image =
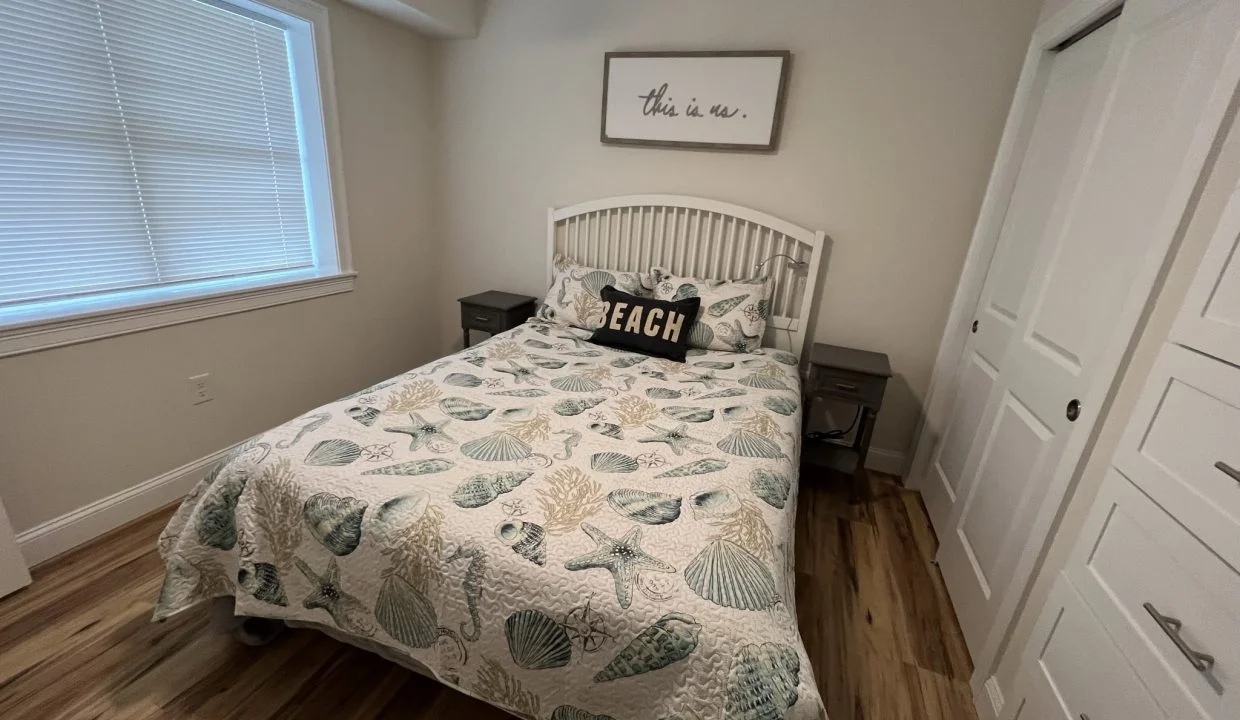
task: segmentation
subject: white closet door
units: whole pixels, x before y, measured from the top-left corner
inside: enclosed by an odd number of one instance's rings
[[[922,487],[924,501],[935,527],[945,527],[954,510],[967,459],[988,397],[995,381],[1014,327],[1036,255],[1043,242],[1088,106],[1117,24],[1114,20],[1059,53],[1052,62],[1024,156],[1014,187],[976,315],[976,325],[962,356],[956,400],[930,466],[930,478]]]
[[[1190,197],[1240,75],[1240,3],[1233,0],[1129,0],[1119,20],[1102,77],[1107,92],[1097,94],[1088,114],[1099,118],[1075,150],[1079,168],[1046,238],[1029,261],[1027,283],[1013,316],[1009,340],[993,370],[977,430],[961,469],[952,518],[938,530],[942,543],[939,560],[971,653],[983,664],[993,656],[1053,520]]]
[[[2,504],[0,504],[0,598],[30,584],[31,579],[24,560],[16,543],[13,532]]]

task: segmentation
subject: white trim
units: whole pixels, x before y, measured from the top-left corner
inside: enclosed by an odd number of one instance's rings
[[[223,4],[245,9],[285,22],[289,17],[307,26],[304,32],[289,32],[293,73],[297,75],[297,66],[310,67],[310,76],[295,84],[294,93],[318,92],[312,103],[300,97],[297,111],[318,110],[317,117],[299,116],[300,138],[306,169],[325,168],[316,182],[307,183],[311,204],[323,211],[312,213],[311,224],[316,240],[316,255],[329,258],[319,266],[320,277],[103,310],[51,318],[0,327],[0,358],[88,341],[351,291],[356,275],[353,268],[331,46],[328,8],[317,0],[224,0]]]
[[[233,445],[198,459],[117,493],[96,501],[18,534],[17,541],[28,564],[34,566],[92,540],[112,530],[181,499],[218,463],[238,446]]]
[[[16,541],[28,565],[33,566],[68,551],[123,525],[181,499],[217,464],[239,445],[232,445],[114,494],[106,497],[17,534]],[[894,475],[900,474],[905,462],[905,453],[879,448],[871,448],[865,465],[869,469]]]
[[[353,290],[356,273],[350,272],[331,276],[243,290],[200,296],[178,301],[153,304],[99,312],[0,329],[0,358],[199,320],[295,302]]]
[[[904,477],[907,467],[907,457],[905,452],[888,449],[871,447],[868,452],[865,464],[866,469],[900,477]]]
[[[938,351],[925,402],[926,410],[916,434],[916,443],[908,478],[909,487],[920,488],[929,477],[930,461],[955,398],[955,376],[1008,208],[1008,203],[1018,176],[1044,91],[1054,55],[1051,50],[1079,30],[1119,5],[1123,0],[1076,0],[1037,27],[1029,46],[964,265]]]
[[[428,37],[439,39],[470,39],[478,36],[478,28],[483,11],[483,0],[343,0],[348,3],[410,28]]]

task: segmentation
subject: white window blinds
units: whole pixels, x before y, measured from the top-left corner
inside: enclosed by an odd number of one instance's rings
[[[287,32],[276,23],[225,3],[193,0],[0,0],[0,307],[58,304],[120,291],[128,293],[210,280],[212,288],[228,288],[226,281],[315,266]]]

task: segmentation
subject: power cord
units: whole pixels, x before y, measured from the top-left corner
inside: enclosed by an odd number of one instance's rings
[[[819,441],[842,438],[846,436],[854,430],[859,420],[861,413],[861,408],[859,405],[856,410],[853,418],[847,429],[833,429],[826,431],[813,431],[807,434],[808,438],[815,441]]]

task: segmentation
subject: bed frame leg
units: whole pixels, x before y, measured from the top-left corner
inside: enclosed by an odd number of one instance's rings
[[[211,609],[211,626],[218,632],[231,635],[236,641],[249,646],[260,646],[268,644],[279,636],[287,627],[281,620],[235,615],[235,600],[231,597],[221,597],[213,599]]]

